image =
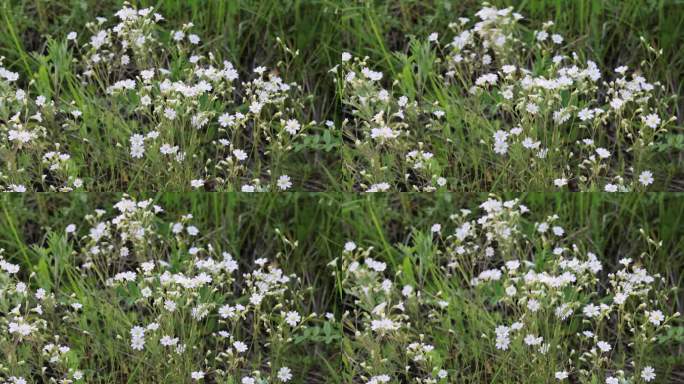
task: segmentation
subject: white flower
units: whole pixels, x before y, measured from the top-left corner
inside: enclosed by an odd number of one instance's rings
[[[556,236],[563,236],[564,232],[565,233],[563,228],[559,226],[554,226],[552,229],[552,230]]]
[[[246,344],[240,341],[235,341],[233,344],[233,345],[237,352],[242,353],[246,351],[247,351],[248,348]]]
[[[164,155],[172,155],[178,152],[178,148],[177,146],[173,146],[167,143],[164,143],[160,148],[160,153]]]
[[[651,114],[644,116],[646,117],[642,116],[642,120],[644,124],[651,128],[655,129],[660,125],[661,121],[660,117],[656,114],[655,113],[651,113]]]
[[[164,115],[167,119],[172,120],[173,120],[176,118],[177,114],[175,110],[167,107],[167,108],[164,109]]]
[[[355,250],[357,246],[353,241],[347,241],[344,245],[344,251],[347,252],[351,252]]]
[[[431,232],[434,233],[439,233],[441,230],[441,224],[433,224],[431,228]]]
[[[602,147],[598,147],[595,151],[599,157],[605,159],[605,158],[609,158],[611,155],[611,153],[606,149]]]
[[[383,319],[375,320],[371,320],[371,330],[378,332],[382,332],[391,331],[399,329],[399,325],[390,319],[382,318]]]
[[[285,383],[291,380],[293,376],[291,372],[291,369],[287,367],[281,367],[278,371],[277,376],[280,381],[284,383]]]
[[[297,120],[293,119],[288,119],[285,125],[285,130],[292,135],[294,135],[300,130],[301,126],[300,124]]]
[[[505,141],[495,141],[494,144],[494,152],[500,155],[503,155],[507,153],[508,148],[509,144]]]
[[[97,50],[103,45],[105,44],[108,38],[107,32],[103,31],[99,31],[99,32],[91,37],[90,44]]]
[[[65,229],[65,231],[67,234],[74,233],[76,230],[76,225],[74,224],[69,224]]]
[[[600,309],[599,307],[595,305],[590,303],[583,308],[583,312],[586,317],[590,318],[597,317],[600,313]]]
[[[365,384],[376,384],[389,383],[391,379],[389,375],[383,374],[385,375],[380,375],[371,377],[369,381]]]
[[[174,338],[170,336],[166,335],[160,339],[160,344],[163,346],[175,346],[178,342],[178,338]]]
[[[603,352],[609,352],[612,348],[612,346],[608,343],[604,341],[598,341],[597,343],[597,347]]]
[[[565,178],[559,178],[554,180],[554,185],[559,188],[564,186],[568,184],[568,180]]]
[[[559,371],[555,373],[555,378],[560,381],[561,381],[568,378],[569,376],[568,372],[566,371]]]
[[[380,101],[382,101],[386,102],[389,100],[390,96],[388,91],[384,89],[383,89],[379,91],[377,96]]]
[[[655,371],[651,366],[646,366],[641,373],[641,377],[645,380],[643,381],[649,382],[655,379],[656,376]]]
[[[544,222],[537,224],[537,231],[540,233],[544,233],[548,230],[549,226],[548,223]]]
[[[624,74],[628,69],[628,67],[626,66],[620,66],[616,68],[615,67],[615,72],[619,74]]]
[[[482,75],[476,79],[475,83],[476,85],[481,86],[488,84],[495,85],[498,79],[497,75],[493,73],[488,73],[483,75]]]
[[[615,98],[611,100],[610,105],[613,109],[618,110],[623,106],[624,102],[622,99],[618,98]]]
[[[142,70],[140,73],[140,74],[143,79],[143,80],[147,81],[151,80],[154,76],[155,72],[154,69],[149,69],[147,70]]]
[[[296,327],[301,320],[301,317],[298,312],[294,311],[290,311],[285,314],[285,322],[292,327]]]
[[[538,300],[534,299],[530,299],[527,304],[527,308],[531,311],[533,312],[537,312],[541,307],[541,306]]]
[[[173,34],[173,39],[176,41],[182,41],[185,36],[184,32],[180,31],[175,31]]]
[[[610,183],[609,183],[605,185],[604,190],[606,192],[617,192],[618,190],[618,186],[614,184]]]
[[[516,71],[516,66],[512,65],[503,65],[501,68],[504,74],[510,74]]]
[[[200,179],[194,179],[196,180],[191,180],[191,186],[194,188],[200,188],[204,186],[204,180]]]
[[[578,116],[581,121],[586,121],[593,118],[594,114],[593,110],[586,108],[584,108],[578,112]]]
[[[428,37],[428,41],[433,42],[437,41],[439,36],[437,32],[432,32]]]
[[[410,285],[405,285],[402,289],[402,295],[405,297],[409,297],[413,292],[413,287]]]
[[[384,272],[386,269],[386,263],[377,261],[371,258],[367,258],[364,263],[371,269],[377,272]]]
[[[367,78],[372,81],[377,81],[382,79],[383,75],[381,72],[379,72],[373,71],[366,67],[365,66],[362,70],[362,74]]]
[[[276,183],[279,189],[284,191],[290,188],[291,188],[292,184],[288,175],[281,175],[278,179]]]
[[[76,39],[77,37],[77,33],[72,31],[68,33],[66,38],[67,38],[68,41],[72,41]]]
[[[164,305],[165,310],[169,311],[170,312],[174,312],[177,307],[177,305],[174,301],[170,300],[165,300]]]
[[[665,318],[664,317],[663,313],[659,310],[656,310],[652,311],[648,311],[646,312],[648,316],[649,320],[649,322],[656,326],[659,326]]]
[[[35,133],[23,130],[14,130],[14,129],[9,131],[8,139],[11,141],[17,141],[23,143],[27,143],[29,142],[36,137]]]
[[[653,183],[654,180],[653,175],[651,171],[646,170],[642,172],[639,176],[639,181],[642,185],[647,186]]]
[[[246,152],[240,149],[235,149],[234,151],[233,149],[233,154],[237,160],[242,161],[243,161],[248,158]]]
[[[234,116],[232,116],[228,113],[223,113],[225,114],[220,115],[218,119],[219,124],[224,128],[230,125],[234,122]]]
[[[131,348],[135,350],[139,350],[139,351],[143,350],[145,341],[144,338],[132,338],[131,343]]]
[[[134,338],[138,338],[145,337],[145,328],[137,325],[135,327],[131,328],[131,337]]]
[[[204,378],[205,377],[205,373],[201,371],[193,371],[191,374],[191,378],[194,380],[200,380]]]
[[[539,345],[543,342],[543,337],[535,337],[534,335],[530,334],[528,334],[524,339],[525,344],[530,346]]]
[[[515,296],[517,292],[517,288],[515,286],[511,285],[512,286],[508,286],[505,290],[506,294],[510,297]]]
[[[27,323],[21,318],[17,318],[16,321],[9,322],[8,327],[8,331],[10,334],[15,333],[21,336],[29,336],[35,329],[35,327]]]
[[[341,58],[343,62],[347,62],[347,61],[351,60],[352,56],[351,54],[347,52],[343,52]]]
[[[541,144],[541,142],[535,142],[532,138],[528,137],[526,137],[522,142],[523,147],[524,147],[527,149],[534,149],[538,148]]]
[[[386,126],[382,126],[384,127],[376,128],[372,128],[371,131],[371,138],[376,139],[380,138],[381,139],[391,139],[395,138],[399,136],[399,132],[392,130],[390,127]]]

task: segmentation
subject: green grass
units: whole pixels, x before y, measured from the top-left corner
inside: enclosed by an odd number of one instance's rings
[[[477,210],[477,204],[488,197],[483,194],[383,194],[367,196],[344,194],[255,194],[162,193],[145,195],[166,209],[162,216],[166,222],[185,213],[193,213],[192,223],[200,229],[203,240],[220,250],[232,252],[243,272],[251,269],[255,259],[263,257],[276,261],[285,272],[298,274],[304,287],[292,303],[301,314],[331,312],[344,319],[344,331],[336,324],[313,319],[283,355],[272,355],[295,372],[295,382],[357,382],[363,374],[391,372],[404,358],[405,339],[384,338],[382,343],[352,333],[364,323],[344,275],[333,275],[329,262],[340,259],[344,242],[353,239],[360,247],[373,247],[372,258],[388,263],[388,278],[396,272],[397,284],[412,284],[427,296],[436,295],[450,300],[450,307],[437,318],[421,318],[419,308],[409,307],[407,312],[447,364],[452,379],[460,381],[513,383],[528,374],[535,383],[565,366],[560,362],[497,360],[479,335],[491,332],[500,315],[491,304],[493,292],[466,290],[455,277],[446,276],[439,260],[444,257],[442,245],[428,233],[433,223],[448,225],[450,215],[465,207]],[[200,360],[213,346],[209,334],[219,329],[215,321],[195,322],[188,319],[160,320],[164,330],[171,328],[193,346],[192,352],[169,367],[165,353],[148,340],[144,361],[129,350],[128,330],[148,317],[149,308],[132,299],[136,291],[103,287],[102,280],[80,268],[79,243],[62,235],[67,224],[77,223],[79,236],[88,233],[83,217],[97,208],[110,210],[121,194],[65,194],[3,195],[0,222],[0,247],[5,249],[4,258],[20,265],[26,278],[29,270],[35,273],[31,285],[55,292],[57,302],[81,302],[85,310],[60,321],[49,311],[51,333],[60,334],[72,350],[68,364],[84,371],[90,382],[186,382],[191,371],[214,364]],[[568,241],[597,254],[607,272],[616,269],[619,258],[630,257],[665,279],[664,286],[675,287],[659,300],[664,313],[683,312],[684,198],[675,194],[528,194],[508,194],[503,198],[519,198],[534,212],[526,221],[526,231],[533,231],[531,223],[556,212],[560,217],[558,224],[566,228]],[[677,381],[683,361],[681,317],[674,319],[670,327],[649,349],[644,362],[655,365],[660,383]],[[165,248],[150,244],[145,252],[153,257],[175,259]],[[266,345],[255,349],[249,359],[254,364],[274,352]],[[21,367],[0,363],[0,375],[28,373]],[[36,351],[24,350],[17,356],[35,356]],[[247,362],[240,370],[245,376],[252,369]],[[529,256],[532,261],[544,263],[542,255]],[[379,361],[370,352],[374,350],[388,360]],[[359,368],[365,358],[374,368]],[[548,341],[553,337],[550,331],[542,331]],[[510,365],[504,370],[497,370],[496,364]],[[13,354],[12,349],[3,349],[4,354]],[[582,327],[578,319],[571,326]],[[32,359],[23,364],[37,364]],[[109,268],[117,268],[112,260]]]

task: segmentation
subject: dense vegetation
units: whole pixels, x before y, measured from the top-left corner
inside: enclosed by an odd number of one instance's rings
[[[17,329],[1,335],[0,346],[5,360],[0,365],[0,378],[23,377],[36,383],[62,379],[91,382],[187,382],[203,375],[206,382],[305,382],[309,383],[458,382],[552,382],[559,376],[571,382],[651,382],[648,367],[653,367],[657,383],[681,381],[683,324],[676,312],[682,310],[682,198],[667,195],[541,194],[506,196],[512,203],[482,194],[415,194],[360,196],[344,194],[158,194],[137,203],[122,195],[77,193],[68,195],[3,196],[1,227],[2,267],[1,326]],[[64,351],[44,349],[48,343]]]
[[[328,191],[405,190],[606,190],[681,190],[684,138],[682,131],[682,6],[675,1],[574,1],[492,2],[491,6],[471,2],[433,1],[362,2],[348,1],[141,1],[129,6],[120,2],[3,0],[0,53],[4,57],[2,85],[2,185],[5,190],[85,190],[89,191],[184,190],[317,190]]]

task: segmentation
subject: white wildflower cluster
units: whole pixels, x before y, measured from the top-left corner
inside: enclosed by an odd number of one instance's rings
[[[330,265],[339,267],[335,274],[339,274],[345,294],[345,300],[351,308],[347,321],[353,324],[353,333],[348,336],[353,344],[368,346],[369,350],[357,350],[358,356],[352,356],[350,360],[355,366],[360,382],[375,383],[385,383],[400,381],[404,378],[412,382],[437,383],[446,378],[448,367],[436,352],[430,335],[417,333],[414,321],[421,321],[413,317],[418,306],[422,306],[443,309],[448,305],[446,300],[435,297],[422,297],[420,293],[416,293],[412,284],[402,285],[392,279],[392,273],[388,264],[371,257],[375,249],[357,247],[354,242],[347,242],[341,263],[334,262]],[[400,376],[390,375],[381,372],[395,372],[380,351],[393,355],[392,361],[405,358],[409,365],[402,367]],[[370,360],[357,359],[361,356],[373,356]]]
[[[342,102],[350,109],[343,128],[350,140],[343,157],[355,186],[362,190],[368,189],[367,185],[385,182],[394,190],[432,190],[441,187],[434,182],[441,177],[457,182],[464,174],[480,172],[468,158],[468,153],[475,150],[494,153],[486,171],[494,173],[491,180],[505,178],[512,168],[530,170],[532,181],[544,189],[569,188],[577,190],[623,191],[644,189],[654,183],[654,170],[647,166],[654,157],[653,146],[658,137],[675,118],[668,118],[668,103],[662,84],[648,82],[639,68],[618,67],[611,73],[602,73],[595,62],[583,59],[584,54],[566,50],[562,36],[551,31],[553,23],[547,22],[529,38],[529,32],[518,24],[523,17],[510,8],[498,9],[486,5],[476,15],[475,22],[463,17],[450,25],[455,36],[448,44],[440,45],[439,34],[433,34],[428,41],[413,41],[411,45],[414,60],[430,62],[432,67],[415,69],[413,61],[406,59],[400,76],[393,80],[371,70],[369,59],[343,54],[341,65],[333,68],[342,92]],[[416,87],[431,80],[436,94],[461,95],[458,103],[427,101]],[[437,152],[450,152],[436,156],[428,163],[418,160],[419,167],[415,167],[416,155]],[[491,131],[474,132],[473,127],[491,127]],[[459,140],[444,140],[445,133]]]
[[[71,383],[83,382],[83,374],[70,358],[71,348],[68,341],[53,332],[53,323],[56,313],[60,314],[65,322],[72,322],[77,318],[80,304],[68,302],[68,299],[58,297],[46,288],[38,288],[35,283],[36,279],[33,274],[29,276],[20,266],[4,259],[4,249],[0,249],[0,329],[0,346],[5,352],[0,366],[4,369],[0,376],[0,382],[15,383],[27,383],[32,380],[29,372],[43,372],[42,379],[50,382]],[[30,365],[27,370],[22,359],[29,359]]]
[[[470,381],[487,381],[488,373],[467,373],[465,367],[486,362],[506,371],[505,376],[513,382],[553,382],[557,380],[588,382],[602,376],[601,382],[615,383],[652,381],[657,375],[649,364],[657,335],[662,335],[679,314],[666,315],[662,306],[668,301],[664,277],[649,274],[638,260],[623,258],[614,266],[605,266],[596,254],[588,250],[589,244],[571,242],[557,214],[533,222],[529,209],[517,200],[503,201],[492,197],[481,204],[482,215],[464,209],[439,226],[441,236],[437,238],[427,231],[414,237],[416,243],[392,251],[391,265],[374,256],[387,253],[361,247],[351,240],[345,245],[342,260],[331,263],[344,288],[349,313],[347,319],[356,347],[348,361],[362,382],[380,382],[377,375],[392,372],[391,381],[437,383],[445,377],[468,377]],[[556,369],[549,371],[527,369],[550,361]],[[468,343],[474,343],[480,356],[471,356],[473,349],[461,350]],[[522,361],[536,362],[531,365],[515,365]]]
[[[435,106],[421,108],[417,102],[406,95],[384,88],[381,82],[383,74],[369,69],[368,58],[359,58],[345,52],[342,56],[342,64],[332,69],[341,85],[343,103],[351,109],[351,118],[343,121],[343,128],[352,140],[350,148],[342,148],[344,158],[349,158],[359,165],[349,165],[359,171],[354,176],[354,183],[364,191],[373,192],[399,188],[426,191],[433,191],[445,185],[437,181],[443,175],[432,154],[422,142],[415,142],[415,132],[411,131],[416,125],[421,124],[419,118],[424,115],[437,120],[443,120],[445,112]],[[396,167],[388,167],[384,158],[394,158],[398,153],[404,160]],[[401,171],[402,180],[396,180],[394,175]]]
[[[254,383],[287,383],[300,374],[283,365],[246,374],[246,370],[263,365],[259,357],[287,361],[289,351],[311,322],[320,320],[316,314],[305,314],[297,304],[304,299],[299,277],[281,270],[273,259],[257,258],[251,266],[241,263],[226,250],[219,250],[217,241],[192,224],[192,215],[188,214],[168,223],[164,218],[166,212],[150,200],[139,201],[124,196],[111,210],[99,210],[87,216],[81,229],[71,224],[63,233],[74,251],[72,257],[81,262],[79,281],[101,284],[113,302],[121,301],[116,317],[97,319],[113,332],[129,325],[122,333],[110,335],[124,342],[129,351],[123,352],[125,364],[132,366],[146,362],[151,357],[163,352],[169,367],[180,366],[189,361],[212,361],[193,367],[190,379],[223,381],[237,377],[254,378]],[[24,274],[18,265],[7,261],[0,252],[0,325],[5,330],[0,335],[0,347],[8,352],[9,372],[28,381],[38,371],[50,372],[41,378],[67,383],[99,380],[99,372],[76,371],[68,340],[53,334],[53,330],[73,327],[88,320],[83,313],[83,305],[62,294],[55,295],[45,288],[34,288],[41,280],[34,277],[21,281]],[[93,313],[106,310],[108,305],[88,296]],[[42,354],[45,359],[34,359],[34,353]],[[27,359],[25,363],[15,365],[20,359]]]
[[[191,23],[170,26],[154,7],[137,8],[126,1],[111,20],[101,16],[88,24],[85,36],[70,32],[58,44],[71,59],[78,92],[74,96],[48,92],[28,80],[43,75],[31,74],[25,79],[4,67],[0,57],[0,149],[4,153],[0,179],[0,191],[63,191],[111,188],[126,190],[140,184],[160,189],[197,189],[254,192],[321,189],[322,174],[348,189],[368,192],[449,190],[478,181],[482,190],[506,188],[592,190],[618,192],[666,186],[671,182],[652,165],[658,160],[654,149],[676,119],[663,85],[649,81],[642,68],[621,66],[605,73],[582,52],[572,52],[548,21],[532,32],[518,23],[524,17],[510,8],[498,9],[485,4],[472,21],[461,17],[449,25],[450,31],[411,41],[407,52],[397,53],[399,65],[395,78],[377,70],[371,58],[342,53],[340,64],[331,69],[337,82],[335,100],[341,102],[341,124],[311,120],[316,100],[299,85],[287,80],[293,75],[283,59],[271,68],[257,65],[246,69],[209,50]],[[299,55],[278,40],[288,58]]]
[[[0,169],[0,192],[24,192],[29,190],[66,192],[81,188],[84,181],[77,176],[77,170],[73,167],[70,154],[62,151],[64,145],[51,139],[51,131],[62,129],[55,121],[62,120],[65,127],[76,123],[81,113],[69,106],[62,109],[46,96],[38,95],[32,99],[28,90],[20,88],[19,74],[6,69],[3,65],[3,57],[0,57],[0,150],[3,154]]]
[[[74,106],[83,102],[60,98],[53,101],[47,96],[18,88],[19,75],[4,68],[0,60],[0,143],[4,160],[0,175],[0,188],[5,191],[46,190],[67,191],[87,187],[97,188],[99,181],[108,178],[110,172],[128,182],[144,181],[127,177],[131,173],[164,175],[182,191],[200,187],[216,190],[283,191],[303,184],[307,180],[294,180],[286,173],[296,148],[310,131],[330,129],[308,118],[301,87],[280,77],[278,68],[255,67],[250,73],[206,50],[199,43],[201,39],[191,32],[194,24],[188,23],[169,33],[163,25],[165,19],[151,7],[138,9],[125,2],[112,22],[103,16],[85,26],[91,31],[80,47],[75,32],[68,35],[64,46],[73,54],[81,85],[95,101],[111,106],[108,111],[83,113]],[[98,164],[98,151],[105,151],[127,166],[107,170],[95,166],[87,167],[86,182],[77,176],[89,163]],[[122,140],[120,133],[91,132],[91,128],[112,129],[112,121],[116,118],[118,126],[130,126],[128,137]],[[72,159],[73,148],[85,158]],[[53,137],[66,137],[67,142],[54,142]]]
[[[120,22],[111,28],[101,29],[106,22],[101,22],[96,26],[88,58],[89,66],[84,73],[85,82],[100,72],[120,74],[120,79],[106,87],[106,93],[112,100],[138,100],[134,111],[125,117],[134,120],[143,119],[150,122],[146,132],[133,132],[130,138],[130,156],[142,166],[154,158],[171,173],[183,169],[188,161],[195,163],[202,158],[203,174],[196,174],[186,188],[208,187],[207,180],[211,180],[212,188],[249,191],[288,190],[292,185],[289,175],[272,174],[264,180],[261,174],[253,174],[250,167],[265,161],[263,154],[269,154],[281,162],[293,148],[293,144],[313,123],[302,123],[303,108],[299,98],[300,90],[296,84],[285,82],[280,76],[264,67],[255,68],[250,80],[239,82],[240,76],[237,68],[227,60],[219,61],[213,53],[204,53],[197,46],[200,40],[198,36],[191,33],[192,23],[185,24],[180,30],[170,32],[175,44],[165,47],[159,43],[161,28],[156,24],[164,19],[151,8],[137,10],[125,5],[117,14]],[[158,66],[166,57],[186,56],[190,59],[179,73]],[[201,147],[202,142],[211,142],[213,149]],[[179,131],[188,131],[179,136]],[[187,140],[178,140],[183,135]]]
[[[362,247],[363,239],[341,243],[338,257],[327,263],[334,270],[330,286],[336,301],[329,303],[311,296],[327,286],[313,284],[280,266],[288,251],[270,251],[250,257],[224,241],[222,232],[197,226],[192,214],[170,214],[152,200],[137,200],[124,194],[117,203],[88,215],[78,224],[68,224],[45,236],[52,250],[49,256],[40,245],[33,248],[40,257],[36,263],[17,252],[0,257],[0,347],[5,353],[0,380],[71,382],[100,381],[101,372],[81,368],[84,356],[104,364],[101,343],[83,343],[83,339],[109,340],[104,344],[117,350],[116,367],[106,367],[106,373],[152,361],[163,362],[164,372],[191,381],[254,383],[282,383],[312,380],[311,372],[304,372],[300,357],[314,350],[343,367],[352,381],[362,383],[416,382],[420,383],[491,382],[494,370],[469,371],[467,367],[490,364],[504,370],[501,379],[513,382],[591,382],[597,377],[608,383],[648,382],[661,377],[654,352],[680,315],[671,313],[671,299],[665,276],[649,273],[646,268],[659,243],[648,238],[654,250],[613,259],[592,251],[593,245],[555,214],[537,215],[518,200],[503,201],[493,195],[473,209],[461,209],[441,222],[424,222],[425,228],[413,230],[405,244]],[[160,372],[154,368],[134,374],[141,381],[154,381]],[[320,308],[320,314],[310,312],[309,308]]]

